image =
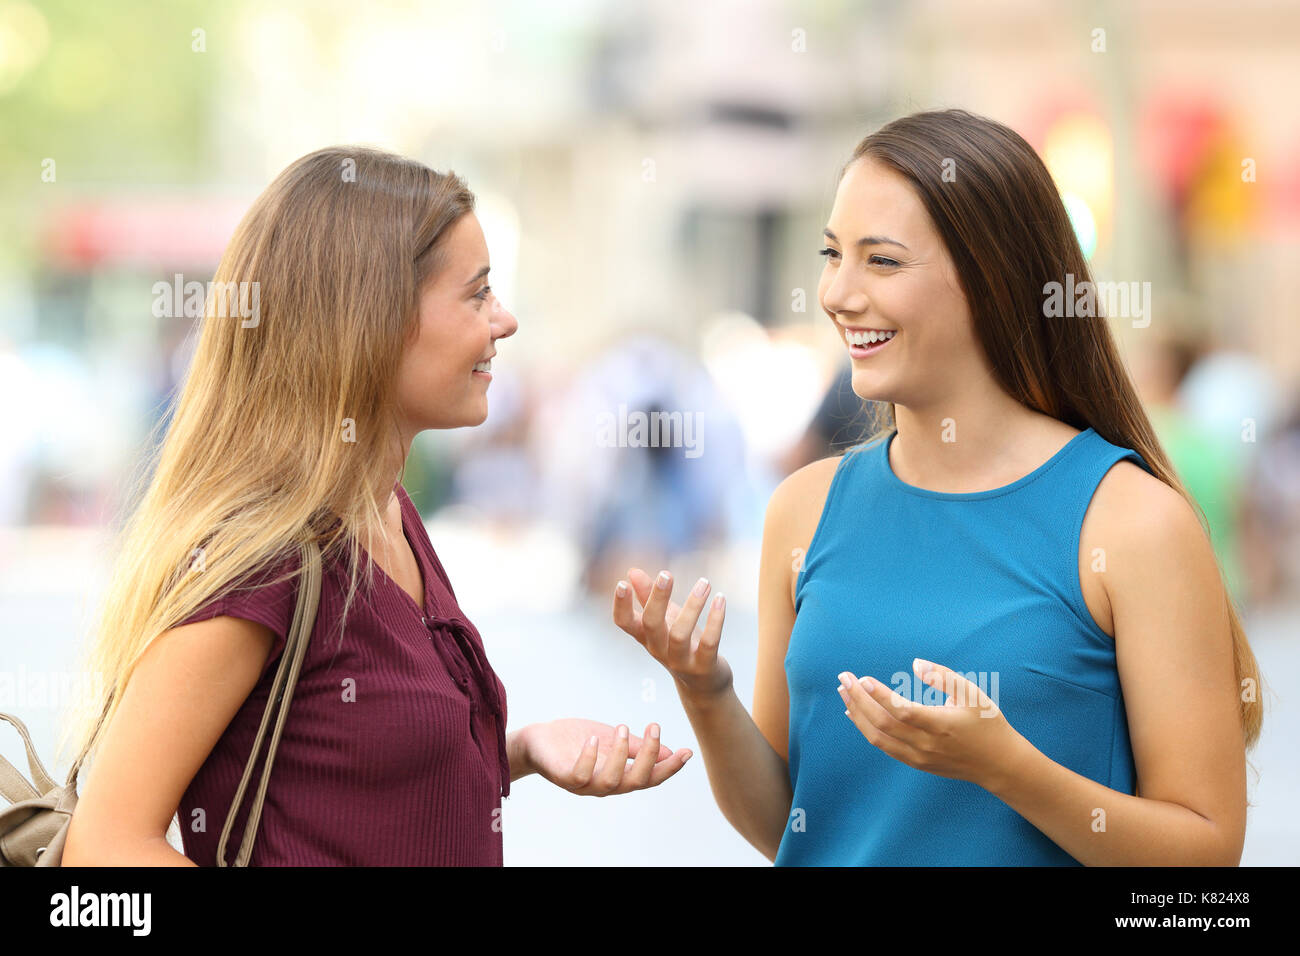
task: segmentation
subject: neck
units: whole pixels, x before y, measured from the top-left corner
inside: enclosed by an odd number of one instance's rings
[[[400,515],[400,510],[394,510],[398,506],[394,486],[401,481],[401,477],[410,453],[413,437],[404,426],[399,426],[397,437],[393,444],[388,460],[388,466],[385,473],[391,475],[391,480],[380,493],[382,501],[386,502],[389,514],[396,513]]]
[[[987,389],[923,406],[895,404],[897,433],[890,450],[891,467],[902,482],[934,490],[983,488],[996,485],[998,477],[1016,469],[1036,455],[1037,439],[1051,427],[1061,428],[1058,422],[1017,402],[989,380]]]

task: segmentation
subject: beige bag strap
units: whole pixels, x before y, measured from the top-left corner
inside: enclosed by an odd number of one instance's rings
[[[50,792],[57,786],[46,770],[36,753],[26,726],[16,717],[6,713],[0,713],[0,718],[14,726],[21,736],[25,747],[32,780],[39,790],[35,790],[16,768],[0,756],[0,794],[11,804],[38,797]]]
[[[234,866],[247,866],[253,848],[274,758],[315,621],[320,598],[321,578],[321,561],[319,549],[313,541],[302,545],[303,565],[294,618],[252,750],[226,819],[217,848],[217,866],[227,866],[225,858],[227,841],[255,766],[272,712],[280,705],[264,767],[250,811]]]

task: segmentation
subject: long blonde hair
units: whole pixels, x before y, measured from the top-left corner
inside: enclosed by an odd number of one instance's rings
[[[1109,443],[1139,452],[1155,476],[1182,495],[1193,508],[1208,538],[1208,524],[1202,509],[1181,482],[1160,443],[1118,351],[1106,316],[1047,318],[1043,306],[1045,286],[1073,274],[1076,287],[1093,280],[1052,176],[1031,146],[1009,127],[961,109],[914,113],[891,122],[859,142],[842,171],[863,158],[881,163],[906,178],[920,199],[952,259],[970,309],[974,331],[1002,388],[1021,404],[1083,430],[1091,427]],[[1220,567],[1224,611],[1231,635],[1244,745],[1248,751],[1259,739],[1263,714],[1261,674]],[[872,411],[872,434],[854,450],[873,444],[896,429],[894,404],[878,402]],[[940,173],[954,163],[960,173],[946,182]]]
[[[474,196],[459,177],[385,151],[360,147],[330,147],[302,157],[285,169],[260,195],[239,224],[218,266],[211,290],[244,290],[239,309],[233,297],[209,294],[194,356],[160,444],[155,436],[127,496],[120,546],[84,664],[98,689],[78,702],[60,743],[77,745],[79,763],[97,747],[137,663],[148,645],[236,582],[275,564],[310,539],[318,544],[326,561],[346,558],[350,581],[342,612],[345,619],[358,587],[361,545],[382,536],[383,514],[398,476],[395,377],[404,347],[417,329],[419,292],[444,264],[443,239],[450,226],[474,208]],[[364,562],[368,584],[373,581],[373,563]]]

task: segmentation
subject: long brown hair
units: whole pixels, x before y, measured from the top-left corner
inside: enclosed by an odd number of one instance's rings
[[[192,362],[170,413],[165,439],[147,454],[128,494],[120,547],[85,665],[103,691],[82,700],[65,733],[85,755],[98,744],[135,665],[150,643],[246,575],[275,566],[309,539],[319,544],[325,559],[346,558],[351,580],[343,606],[344,619],[357,591],[361,547],[382,534],[383,513],[397,479],[396,373],[405,345],[417,329],[419,290],[444,264],[442,239],[453,224],[474,208],[474,197],[460,177],[387,152],[363,147],[331,147],[292,162],[258,197],[237,228],[215,273],[212,289],[256,289],[239,299],[209,294]],[[368,582],[373,582],[373,562],[364,562]]]
[[[1155,433],[1119,354],[1106,318],[1101,314],[1064,320],[1045,318],[1044,298],[1048,283],[1092,282],[1089,269],[1053,179],[1034,149],[1011,128],[962,109],[920,112],[893,121],[861,140],[840,173],[862,158],[878,162],[904,177],[918,195],[953,261],[971,314],[974,332],[1001,387],[1021,404],[1082,430],[1092,427],[1107,442],[1139,452],[1155,476],[1179,492],[1191,505],[1209,537],[1204,513],[1178,478]],[[1260,672],[1226,584],[1222,592],[1232,637],[1235,674],[1242,692],[1240,709],[1245,747],[1250,748],[1258,741],[1262,720]],[[896,429],[894,403],[876,403],[872,435],[861,444],[871,444]]]

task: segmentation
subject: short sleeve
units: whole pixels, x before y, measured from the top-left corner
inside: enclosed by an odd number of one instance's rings
[[[272,647],[262,672],[262,678],[275,665],[286,643],[297,601],[299,560],[296,556],[281,561],[266,569],[246,576],[183,620],[178,626],[194,623],[220,616],[230,616],[259,623],[270,629],[273,635]]]

